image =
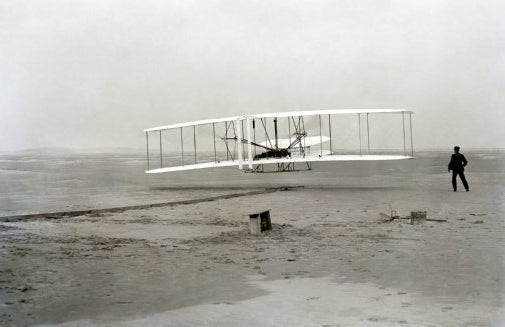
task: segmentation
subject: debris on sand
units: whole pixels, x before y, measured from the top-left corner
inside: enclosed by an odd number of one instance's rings
[[[427,212],[425,211],[412,211],[410,215],[411,216],[400,217],[402,216],[396,215],[396,210],[391,210],[391,215],[388,215],[383,213],[379,213],[381,219],[386,222],[390,222],[394,220],[399,219],[409,220],[410,225],[411,224],[420,224],[425,222],[426,221],[443,222],[447,222],[447,220],[441,219],[428,219],[427,216]]]

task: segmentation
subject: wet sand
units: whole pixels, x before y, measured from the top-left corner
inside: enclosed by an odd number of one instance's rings
[[[207,326],[264,325],[335,326],[358,325],[383,326],[499,326],[505,324],[505,270],[504,173],[483,170],[470,173],[471,192],[451,192],[448,174],[420,174],[402,182],[401,176],[385,175],[343,178],[340,184],[311,184],[302,189],[206,202],[112,213],[0,223],[0,325],[136,326],[140,325]],[[404,221],[383,222],[378,213],[388,213],[391,206],[403,216],[414,210],[427,210],[428,218],[448,220],[444,223],[430,222],[412,226]],[[249,235],[246,214],[270,208],[274,229],[259,236]],[[319,172],[314,170],[311,174],[317,181]]]

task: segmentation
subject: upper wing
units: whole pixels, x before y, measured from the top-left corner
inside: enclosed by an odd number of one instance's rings
[[[328,109],[326,110],[298,111],[286,112],[269,113],[249,115],[248,117],[253,118],[269,118],[292,117],[304,116],[323,115],[346,114],[364,114],[387,113],[414,113],[413,111],[402,109]]]
[[[300,111],[268,113],[241,116],[237,116],[215,119],[210,119],[167,125],[145,129],[144,132],[150,132],[185,127],[216,123],[223,122],[227,122],[239,120],[262,118],[298,117],[299,116],[325,115],[344,114],[363,114],[386,113],[414,113],[413,111],[402,109],[330,109],[328,110]]]
[[[227,122],[236,121],[239,119],[244,119],[244,117],[240,116],[233,116],[235,117],[230,117],[215,119],[210,119],[195,121],[188,122],[175,124],[167,125],[156,127],[145,129],[144,128],[144,132],[151,132],[156,131],[173,129],[178,128],[194,126],[224,122]]]

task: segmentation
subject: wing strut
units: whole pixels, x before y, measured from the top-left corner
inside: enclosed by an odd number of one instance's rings
[[[299,116],[301,117],[301,121],[303,126],[303,130],[306,135],[305,130],[304,118],[303,116]],[[304,141],[303,148],[305,149],[306,148],[305,144],[306,146],[305,142],[305,138],[304,137]],[[304,150],[303,151],[303,155],[305,158],[305,150]],[[301,142],[300,143],[301,145]]]
[[[358,125],[359,137],[359,141],[360,157],[362,154],[362,148],[361,131],[361,120],[360,115],[362,115],[358,113]]]
[[[252,155],[251,135],[251,133],[250,118],[247,118],[246,121],[247,134],[248,150],[248,168],[251,169],[253,168],[252,161],[253,160]]]
[[[147,166],[148,170],[150,170],[149,155],[149,147],[148,136],[148,132],[146,132],[146,138],[147,154]]]
[[[253,133],[253,142],[256,143],[256,138],[255,125],[255,121],[254,117],[252,121]],[[256,158],[257,151],[255,146],[254,149],[254,155]]]
[[[291,117],[287,117],[288,125],[288,133],[289,143],[291,146],[291,135],[290,124],[290,120],[289,118]]]
[[[330,155],[333,154],[332,147],[332,141],[331,124],[331,116],[332,115],[328,114],[328,118],[329,122],[328,121],[329,126],[329,130],[330,142]]]
[[[323,149],[322,134],[321,117],[321,115],[318,115],[319,121],[319,127],[320,133],[319,131],[320,137],[320,155],[322,158],[323,154]]]
[[[278,133],[277,122],[277,118],[274,118],[273,122],[274,122],[275,141],[275,149],[278,150]]]
[[[212,123],[213,131],[213,138],[214,154],[215,162],[217,162],[217,159],[216,144],[215,127],[215,123]]]
[[[241,139],[243,143],[245,141],[243,135],[244,137],[244,120],[240,120],[241,126],[241,137],[242,135]],[[244,148],[242,145],[242,158],[245,158]]]
[[[228,138],[228,126],[226,121],[224,122],[225,126],[225,138]],[[227,141],[225,141],[225,143],[227,150],[226,157],[227,155],[227,162],[229,159],[229,151]]]
[[[367,137],[368,141],[367,139],[368,150],[368,154],[370,154],[370,142],[369,125],[369,115],[367,112],[366,116],[367,124]]]
[[[404,155],[406,155],[406,146],[405,129],[404,112],[402,112],[402,119],[403,135],[403,143]]]
[[[197,159],[196,144],[196,125],[193,125],[194,142],[194,156],[195,164],[197,163]]]
[[[414,156],[413,145],[412,127],[412,117],[411,119],[412,113],[409,113],[410,127],[410,131],[411,147],[411,153],[412,157]]]
[[[159,133],[160,145],[160,168],[163,168],[163,163],[162,146],[162,132],[160,129]]]
[[[182,166],[184,166],[184,153],[183,136],[183,127],[180,128],[181,144],[181,158]]]
[[[237,147],[238,159],[239,169],[242,169],[243,167],[243,152],[242,135],[241,124],[239,120],[238,118],[236,128],[237,128],[237,132],[236,134],[238,138]]]

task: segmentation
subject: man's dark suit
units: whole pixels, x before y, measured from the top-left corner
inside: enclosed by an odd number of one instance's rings
[[[469,190],[469,187],[464,174],[464,168],[467,164],[468,163],[464,155],[458,152],[452,155],[451,160],[448,166],[448,170],[451,171],[451,169],[453,174],[452,177],[452,183],[454,191],[458,190],[457,189],[457,185],[456,178],[458,174],[464,186],[467,191]]]

